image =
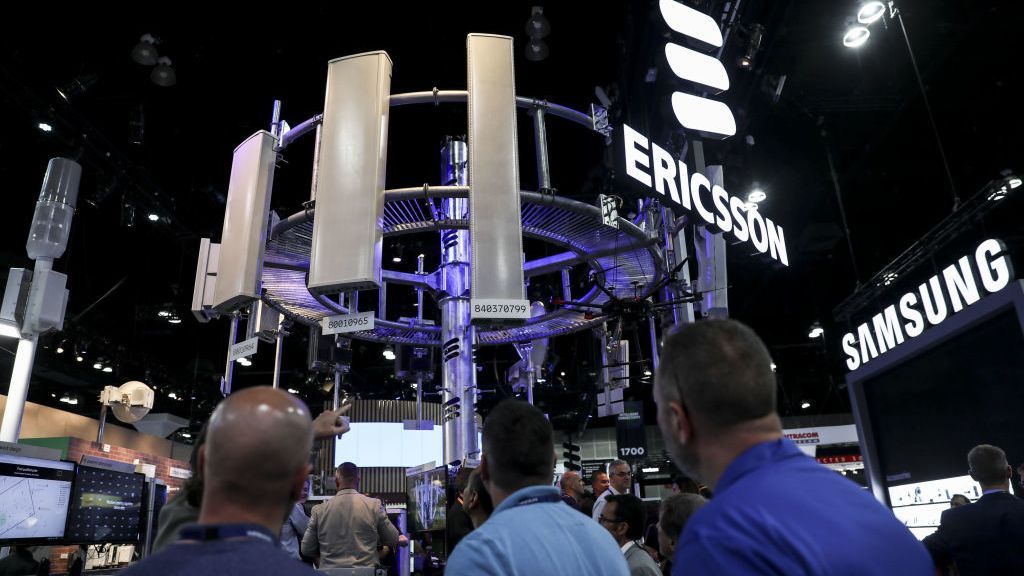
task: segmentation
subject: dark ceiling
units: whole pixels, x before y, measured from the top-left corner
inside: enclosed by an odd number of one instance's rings
[[[74,157],[85,167],[70,246],[57,268],[68,272],[71,295],[64,333],[45,336],[37,358],[29,400],[95,415],[99,387],[142,378],[162,391],[155,409],[202,421],[216,402],[228,334],[225,321],[199,325],[189,312],[199,238],[219,239],[232,149],[253,132],[268,128],[274,99],[283,101],[283,117],[293,125],[321,111],[328,59],[371,50],[387,50],[393,62],[393,93],[465,86],[465,34],[475,31],[511,35],[521,51],[531,2],[420,3],[410,4],[301,2],[213,11],[208,4],[175,3],[164,8],[102,9],[76,4],[28,8],[0,41],[0,104],[6,113],[0,160],[10,222],[3,230],[3,268],[30,265],[22,247],[47,159],[58,155]],[[734,87],[722,97],[736,112],[740,131],[732,140],[704,143],[709,163],[724,164],[727,188],[740,196],[757,182],[769,195],[761,209],[786,229],[792,266],[783,268],[730,247],[730,313],[764,335],[780,368],[780,410],[785,414],[848,411],[840,364],[833,357],[831,311],[845,296],[951,211],[951,195],[899,27],[875,25],[867,45],[852,51],[839,42],[857,1],[744,0],[723,57]],[[958,193],[966,199],[1006,169],[1021,169],[1020,69],[1011,27],[1022,15],[1015,3],[909,0],[900,3]],[[544,12],[551,24],[550,57],[531,63],[516,52],[517,93],[585,110],[595,101],[594,86],[620,94],[614,114],[664,132],[656,112],[664,81],[644,82],[648,68],[659,65],[651,21],[657,2],[614,3],[549,2]],[[464,108],[422,107],[393,112],[387,186],[411,186],[438,180],[438,145],[444,135],[465,133]],[[593,202],[602,177],[602,141],[578,128],[551,122],[552,181],[560,193]],[[550,382],[537,393],[553,414],[576,411],[594,366],[592,337],[579,335],[554,342]],[[283,215],[296,213],[308,196],[312,147],[308,138],[289,148],[277,173],[272,207]],[[392,380],[378,344],[356,343],[350,388],[361,397],[408,397],[409,387]],[[304,329],[286,342],[283,383],[316,405],[327,397],[307,375]],[[158,51],[172,59],[178,83],[164,88],[149,82],[150,68],[133,63],[129,53],[144,32],[161,38]],[[482,353],[480,387],[494,389],[492,400],[508,392],[494,383],[515,358],[510,349]],[[272,353],[236,371],[236,388],[270,382]],[[765,39],[751,71],[735,67],[754,23],[765,25]],[[858,270],[851,265],[825,149],[834,157]],[[96,79],[87,91],[64,102],[55,90],[82,76]],[[403,238],[407,250],[436,259],[436,237]],[[523,189],[536,188],[531,148],[520,156]],[[808,341],[807,330],[814,321],[826,325],[826,340]],[[724,2],[698,2],[698,6],[717,17]],[[99,356],[116,369],[108,375],[91,367]],[[391,315],[411,315],[414,309],[398,301]],[[787,78],[777,101],[770,94],[782,74]],[[57,402],[66,393],[78,394],[76,407]],[[158,314],[163,309],[183,319],[174,325]],[[631,389],[639,397],[649,396],[648,384]],[[73,360],[76,345],[85,354],[83,363]],[[38,122],[52,123],[53,132],[40,132]]]

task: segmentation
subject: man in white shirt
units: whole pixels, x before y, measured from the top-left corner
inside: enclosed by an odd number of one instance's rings
[[[606,503],[606,499],[610,496],[624,494],[628,492],[631,483],[632,477],[629,464],[622,460],[616,460],[609,465],[608,474],[610,483],[609,488],[599,496],[594,505],[592,513],[592,518],[598,522]]]

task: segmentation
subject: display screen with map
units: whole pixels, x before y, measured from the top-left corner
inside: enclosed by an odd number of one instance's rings
[[[137,542],[140,538],[145,474],[128,473],[87,466],[80,466],[75,484],[66,538],[69,543],[118,543]]]
[[[55,461],[21,456],[0,454],[0,544],[52,542],[62,540],[64,536],[75,466],[72,462]]]

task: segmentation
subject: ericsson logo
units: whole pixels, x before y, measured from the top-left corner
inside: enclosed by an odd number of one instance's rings
[[[730,109],[723,103],[703,97],[677,91],[672,94],[671,103],[675,116],[683,127],[710,138],[723,139],[735,135],[736,123]],[[715,94],[727,91],[730,85],[728,76],[722,63],[716,57],[670,42],[665,45],[665,55],[672,72],[678,77]],[[723,38],[717,23],[709,16],[673,0],[660,0],[659,7],[664,21],[671,29],[695,41],[690,43],[707,51],[723,46]]]

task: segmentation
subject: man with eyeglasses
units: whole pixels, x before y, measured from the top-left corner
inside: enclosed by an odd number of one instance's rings
[[[631,576],[662,576],[659,568],[651,557],[637,542],[643,535],[643,528],[646,518],[643,502],[635,496],[628,494],[621,494],[608,497],[602,514],[598,516],[598,521],[615,539],[626,560]]]
[[[592,513],[592,518],[597,522],[602,512],[605,507],[608,497],[627,493],[631,483],[632,477],[629,464],[622,460],[616,460],[609,465],[608,474],[610,484],[608,490],[602,493],[595,502]]]

